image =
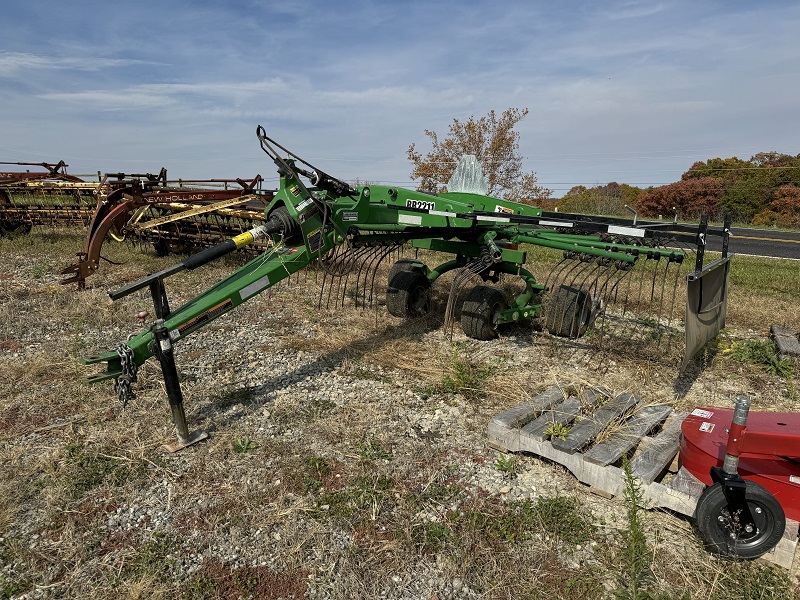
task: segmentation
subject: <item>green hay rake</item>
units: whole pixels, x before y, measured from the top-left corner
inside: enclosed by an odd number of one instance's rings
[[[89,378],[93,382],[114,379],[117,396],[123,403],[133,397],[138,367],[153,355],[160,362],[179,440],[168,448],[174,451],[206,437],[203,432],[188,432],[172,346],[235,307],[314,263],[324,272],[320,301],[340,307],[348,297],[365,306],[376,302],[377,266],[411,247],[418,256],[396,260],[389,272],[385,298],[386,310],[396,317],[413,318],[431,311],[431,287],[441,276],[452,272],[444,322],[459,322],[466,336],[483,341],[497,336],[507,325],[533,321],[552,334],[574,340],[598,329],[631,343],[617,324],[627,319],[651,331],[641,339],[658,339],[672,333],[679,318],[675,298],[687,270],[687,294],[691,301],[684,314],[689,345],[683,363],[724,326],[729,258],[727,251],[728,227],[713,229],[704,221],[697,225],[651,223],[544,212],[540,208],[486,196],[486,183],[474,159],[461,160],[445,193],[436,196],[402,188],[374,185],[354,187],[325,173],[271,139],[259,125],[257,134],[261,147],[277,166],[281,184],[264,211],[266,222],[110,294],[112,300],[149,288],[154,306],[156,322],[110,352],[87,358],[85,364],[105,363],[106,370]],[[163,281],[181,271],[195,269],[230,252],[267,238],[273,242],[262,254],[179,308],[171,310]],[[704,267],[704,252],[710,235],[722,238],[722,258]],[[528,265],[528,255],[534,252],[562,258]],[[429,266],[426,257],[445,256]]]

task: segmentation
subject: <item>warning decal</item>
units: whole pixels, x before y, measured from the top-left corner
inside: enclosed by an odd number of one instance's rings
[[[701,418],[706,419],[710,418],[714,413],[710,411],[700,409],[696,409],[689,413],[693,416],[696,416]]]
[[[180,327],[178,329],[181,336],[185,335],[191,332],[224,313],[232,308],[232,303],[231,299],[227,299],[201,314],[195,317]]]

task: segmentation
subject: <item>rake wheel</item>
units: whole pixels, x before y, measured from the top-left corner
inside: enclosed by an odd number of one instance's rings
[[[160,257],[168,256],[170,254],[188,254],[192,248],[191,244],[173,240],[169,240],[161,238],[152,243],[156,255]]]
[[[721,484],[717,483],[707,488],[699,498],[695,513],[697,525],[709,549],[723,556],[735,558],[754,559],[774,548],[782,537],[785,527],[785,516],[782,507],[771,493],[756,482],[746,480],[745,499],[755,522],[755,526],[752,531],[748,531],[739,524],[736,515],[731,515]]]
[[[578,288],[563,285],[553,290],[548,305],[546,317],[546,328],[551,334],[561,337],[576,338],[583,334],[591,323],[591,298],[587,292]]]
[[[502,291],[494,287],[481,285],[471,289],[462,305],[461,320],[462,329],[468,337],[479,340],[488,340],[497,338],[500,312],[508,307],[506,296]]]
[[[387,280],[391,286],[393,278],[399,273],[419,270],[413,264],[419,264],[419,261],[411,259],[399,259],[391,267],[388,274]]]
[[[20,221],[0,219],[0,235],[22,235],[30,233],[32,227],[32,223],[28,221]]]
[[[391,315],[399,317],[418,317],[427,314],[430,308],[430,293],[431,283],[425,275],[418,271],[400,271],[391,279],[387,290],[386,303],[387,310]]]

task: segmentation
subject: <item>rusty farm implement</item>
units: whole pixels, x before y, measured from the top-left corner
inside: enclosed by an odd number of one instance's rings
[[[88,226],[83,251],[78,253],[76,262],[61,271],[63,284],[77,283],[80,288],[85,287],[85,281],[100,265],[102,245],[108,237],[121,241],[127,238],[135,243],[152,244],[157,253],[184,252],[213,245],[264,220],[264,205],[273,195],[262,188],[263,179],[258,175],[250,181],[239,179],[168,180],[166,168],[155,174],[106,173],[96,182],[88,182],[66,172],[67,165],[62,161],[56,164],[40,163],[1,163],[29,167],[42,167],[46,170],[0,172],[0,234],[29,233],[33,226]]]
[[[0,164],[21,167],[40,167],[44,170],[32,170],[0,172],[0,235],[12,233],[28,233],[34,225],[85,225],[90,221],[95,204],[92,194],[98,185],[67,173],[67,166],[62,160],[55,164],[20,162],[11,163],[5,162]]]
[[[353,186],[325,173],[271,139],[260,126],[256,131],[262,149],[276,165],[280,178],[279,188],[269,199],[260,224],[109,294],[114,300],[148,289],[156,317],[150,326],[108,352],[85,358],[85,364],[105,364],[105,370],[88,378],[92,382],[113,380],[117,397],[124,403],[133,398],[139,366],[155,355],[160,365],[178,439],[166,448],[176,451],[207,437],[203,431],[189,432],[174,354],[175,345],[225,313],[315,263],[324,274],[322,286],[337,307],[350,297],[360,304],[377,303],[376,287],[385,289],[385,308],[394,317],[413,318],[432,310],[431,287],[447,274],[446,324],[458,322],[467,337],[487,341],[514,324],[530,322],[554,336],[572,339],[595,336],[602,342],[618,337],[629,351],[636,351],[626,323],[632,323],[641,340],[659,343],[684,333],[684,364],[725,325],[729,256],[727,251],[728,227],[712,228],[703,220],[699,225],[647,222],[542,212],[539,208],[487,196],[485,181],[475,160],[465,159],[458,166],[445,194],[431,195],[407,189],[379,185]],[[182,271],[196,269],[233,251],[265,240],[270,242],[258,256],[181,307],[170,307],[165,281]],[[723,256],[706,264],[705,251],[709,238],[718,237]],[[609,407],[627,415],[638,402],[627,396]],[[385,283],[375,283],[378,264],[394,260]],[[509,433],[498,426],[494,442],[511,450]],[[648,417],[662,423],[666,410]],[[413,256],[396,260],[404,249]],[[555,395],[542,410],[554,408]],[[511,427],[507,418],[501,427]]]
[[[264,205],[273,195],[261,189],[262,177],[256,176],[251,182],[240,179],[219,179],[184,181],[168,181],[165,168],[157,175],[147,174],[106,174],[96,188],[95,195],[97,203],[90,222],[83,251],[77,254],[77,262],[60,272],[66,276],[61,283],[77,283],[80,288],[84,287],[86,278],[99,267],[102,246],[108,235],[119,241],[129,238],[137,242],[151,243],[160,255],[210,246],[227,238],[234,233],[264,221]]]

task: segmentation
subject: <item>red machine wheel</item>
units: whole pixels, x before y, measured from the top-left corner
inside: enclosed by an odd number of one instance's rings
[[[698,501],[695,513],[697,525],[709,549],[723,556],[747,559],[755,559],[775,547],[780,540],[785,530],[785,515],[781,506],[772,494],[760,485],[747,479],[745,497],[755,522],[755,531],[746,531],[737,522],[736,514],[731,516],[721,483],[717,483],[707,488]]]

